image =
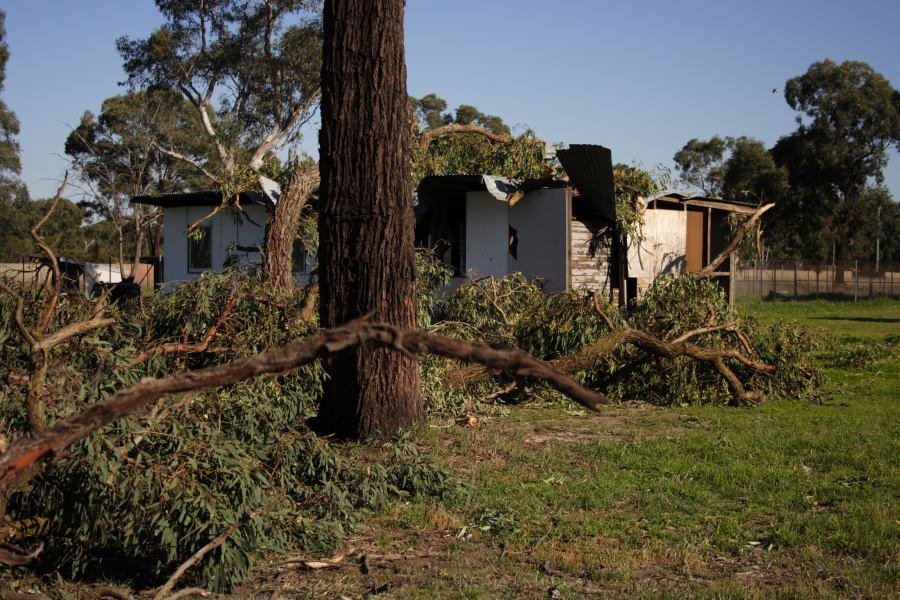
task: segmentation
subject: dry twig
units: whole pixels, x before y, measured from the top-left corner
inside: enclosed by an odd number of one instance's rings
[[[248,513],[240,520],[229,527],[213,540],[201,548],[177,568],[173,574],[157,592],[154,596],[153,600],[163,600],[184,573],[200,560],[208,553],[224,543],[226,539],[256,515],[253,513]]]
[[[199,341],[194,343],[179,342],[162,344],[143,351],[137,355],[129,365],[130,368],[157,356],[170,353],[196,353],[205,352],[218,330],[229,316],[237,302],[237,297],[233,296],[229,301],[214,323],[209,327]]]

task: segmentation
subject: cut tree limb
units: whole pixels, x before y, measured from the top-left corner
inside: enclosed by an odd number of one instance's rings
[[[709,264],[694,275],[697,277],[710,277],[714,275],[718,267],[733,253],[745,235],[762,216],[762,215],[775,206],[774,202],[759,207],[738,229],[733,238],[722,252]]]
[[[478,362],[493,369],[506,371],[518,376],[544,379],[565,395],[591,410],[598,410],[610,401],[604,395],[586,388],[558,369],[520,350],[499,350],[483,345],[426,333],[405,331],[387,324],[371,324],[357,321],[343,327],[323,330],[287,346],[271,349],[250,358],[159,379],[144,378],[139,383],[89,407],[77,415],[58,421],[52,428],[11,444],[10,449],[0,457],[0,492],[6,490],[45,461],[51,460],[69,445],[102,427],[163,396],[231,384],[264,374],[283,374],[319,358],[362,344],[375,344],[413,355],[430,353],[460,360]]]
[[[600,316],[612,329],[609,334],[586,346],[574,354],[549,361],[550,366],[560,372],[573,373],[591,369],[602,359],[624,344],[636,346],[654,355],[672,358],[680,356],[686,356],[699,361],[710,362],[727,383],[732,395],[739,403],[755,405],[763,400],[757,391],[747,389],[725,361],[729,359],[736,360],[758,373],[770,375],[775,373],[777,367],[749,358],[736,350],[725,348],[703,348],[688,341],[691,337],[712,331],[734,329],[739,324],[738,319],[722,325],[704,327],[690,331],[671,341],[661,340],[647,333],[627,327],[614,327],[612,321],[596,301],[595,308]],[[490,367],[482,364],[464,368],[449,374],[446,382],[449,387],[459,387],[487,380],[492,374]]]

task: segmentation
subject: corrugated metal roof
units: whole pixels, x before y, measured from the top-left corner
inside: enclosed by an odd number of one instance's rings
[[[709,197],[692,193],[686,190],[665,190],[655,195],[644,199],[647,204],[657,201],[669,202],[693,206],[699,206],[713,208],[733,212],[748,213],[754,213],[758,206],[752,204],[740,201],[728,200],[716,197]]]
[[[586,144],[574,144],[565,149],[559,149],[556,153],[571,182],[577,188],[584,201],[585,212],[603,217],[610,220],[615,220],[615,191],[612,168],[611,150],[600,145]]]
[[[163,207],[200,206],[218,206],[222,204],[222,191],[207,190],[194,192],[181,192],[153,195],[141,195],[132,197],[130,202],[134,203]],[[241,204],[248,205],[254,204],[271,206],[272,202],[262,193],[254,192],[241,192],[240,197]]]

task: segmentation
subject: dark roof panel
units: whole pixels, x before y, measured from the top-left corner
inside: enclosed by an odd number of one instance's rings
[[[611,220],[615,220],[615,191],[612,168],[611,150],[600,145],[586,144],[574,144],[565,149],[557,150],[557,155],[571,182],[577,189],[585,202],[585,208],[588,213],[604,217]]]
[[[204,206],[212,207],[221,205],[223,200],[221,191],[208,190],[195,192],[183,192],[154,195],[141,195],[132,197],[131,202],[141,204],[163,207]],[[261,205],[268,205],[272,204],[264,194],[256,192],[241,192],[240,197],[241,204],[250,205],[254,204]]]

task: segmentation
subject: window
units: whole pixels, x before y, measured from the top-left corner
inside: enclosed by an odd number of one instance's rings
[[[209,225],[198,228],[196,232],[189,237],[188,250],[188,272],[198,272],[211,268],[212,258],[212,227]]]

